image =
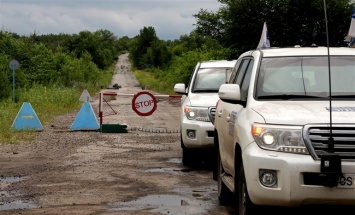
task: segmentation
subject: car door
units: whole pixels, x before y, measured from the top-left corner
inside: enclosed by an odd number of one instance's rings
[[[238,115],[243,110],[246,103],[247,93],[249,85],[251,73],[253,65],[253,59],[250,57],[246,57],[242,59],[242,60],[235,76],[232,75],[229,84],[238,84],[240,87],[242,101],[237,104],[233,103],[223,102],[222,108],[218,110],[218,116],[221,117],[221,121],[224,125],[222,129],[219,129],[223,132],[218,134],[223,136],[219,139],[224,142],[220,146],[221,154],[227,155],[221,158],[224,165],[224,170],[230,174],[234,174],[234,167],[235,145],[236,141],[238,141],[238,135],[235,129]]]

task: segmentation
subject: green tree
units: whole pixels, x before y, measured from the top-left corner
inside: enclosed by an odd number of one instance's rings
[[[123,36],[125,37],[122,37],[117,40],[116,41],[116,45],[118,50],[121,51],[128,51],[130,42],[132,40],[127,36]]]
[[[12,87],[11,83],[12,83],[10,78],[11,76],[11,71],[8,66],[10,61],[5,54],[0,54],[0,95],[0,101],[9,97]]]
[[[194,15],[197,20],[196,26],[196,30],[200,35],[209,36],[219,41],[225,47],[229,47],[233,52],[232,54],[235,59],[241,52],[255,48],[259,41],[264,21],[267,22],[271,45],[281,47],[298,45],[309,46],[314,42],[318,45],[322,46],[326,46],[325,24],[323,0],[316,0],[312,1],[306,0],[218,0],[223,4],[217,12],[209,12],[206,10],[200,10],[199,13]],[[346,35],[349,27],[351,12],[353,5],[350,0],[327,0],[327,8],[330,46],[342,46],[344,36]]]
[[[150,47],[148,48],[147,52],[144,56],[144,61],[151,65],[155,67],[163,67],[168,66],[171,60],[171,51],[170,53],[164,41],[159,40],[155,40],[157,41],[152,42]]]
[[[106,69],[117,59],[113,56],[117,56],[118,51],[118,47],[116,44],[116,38],[113,33],[107,30],[99,30],[93,33],[89,31],[82,31],[78,34],[74,34],[71,39],[68,43],[69,51],[75,54],[75,56],[79,59],[85,54],[89,53],[92,57],[92,61],[101,69]]]
[[[91,54],[93,58],[92,60],[97,64],[99,68],[103,69],[107,69],[116,60],[115,56],[117,56],[119,50],[117,45],[116,44],[116,36],[111,32],[110,31],[101,29],[101,30],[96,31],[94,34],[98,36],[99,40],[97,46],[97,52]]]
[[[0,31],[0,85],[1,91],[0,96],[0,100],[7,98],[11,93],[12,74],[8,66],[11,59],[19,60],[20,66],[15,72],[16,82],[16,91],[23,92],[37,85],[42,86],[74,87],[82,90],[86,86],[101,86],[101,81],[106,82],[104,78],[107,74],[106,70],[99,69],[97,64],[107,68],[113,64],[117,59],[112,58],[117,55],[116,37],[108,31],[101,30],[94,33],[88,32],[81,32],[81,35],[75,35],[71,38],[66,35],[51,35],[39,36],[35,33],[27,37],[15,37],[10,33]],[[59,45],[54,49],[53,44]],[[72,47],[72,52],[69,51]]]
[[[35,40],[38,43],[42,43],[49,49],[53,52],[56,52],[58,48],[59,49],[63,50],[64,47],[66,47],[66,44],[69,40],[70,42],[71,35],[62,33],[61,33],[57,35],[56,34],[38,35],[36,35]]]
[[[146,55],[148,51],[148,50],[152,45],[155,42],[159,40],[159,39],[156,35],[155,29],[152,27],[144,27],[144,28],[140,30],[140,34],[135,37],[130,46],[129,53],[130,51],[130,60],[131,60],[134,67],[141,69],[146,68],[144,67],[151,63],[153,62],[148,62],[146,61],[150,60]]]

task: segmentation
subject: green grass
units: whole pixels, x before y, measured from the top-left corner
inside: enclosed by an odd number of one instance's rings
[[[37,85],[28,90],[18,90],[16,97],[17,102],[14,102],[10,99],[0,102],[0,143],[11,144],[16,143],[33,138],[33,131],[14,131],[11,127],[20,109],[24,102],[29,102],[43,125],[56,115],[67,113],[70,111],[80,108],[80,103],[79,98],[81,94],[78,90],[65,88],[51,87],[49,88]]]
[[[100,91],[100,86],[106,86],[111,82],[114,66],[106,72],[103,72],[102,77],[99,77],[98,83],[82,84],[73,88],[66,88],[54,86],[50,87],[45,87],[37,84],[30,89],[19,89],[15,91],[16,102],[12,102],[12,97],[6,100],[0,101],[0,144],[16,144],[25,141],[32,140],[35,136],[35,131],[16,131],[11,128],[14,121],[24,102],[29,102],[43,126],[55,116],[68,113],[74,110],[79,110],[82,104],[79,100],[80,96],[85,88],[92,95]]]

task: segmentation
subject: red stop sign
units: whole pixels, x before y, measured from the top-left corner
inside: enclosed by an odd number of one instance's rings
[[[135,95],[132,101],[132,107],[133,109],[138,115],[143,116],[148,116],[152,114],[153,114],[157,107],[157,103],[155,98],[153,94],[152,94],[148,92],[144,91],[139,93]]]

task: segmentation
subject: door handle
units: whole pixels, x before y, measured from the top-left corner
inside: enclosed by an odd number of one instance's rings
[[[222,112],[224,111],[220,110],[219,110],[217,114],[218,117],[221,117],[222,116]]]

